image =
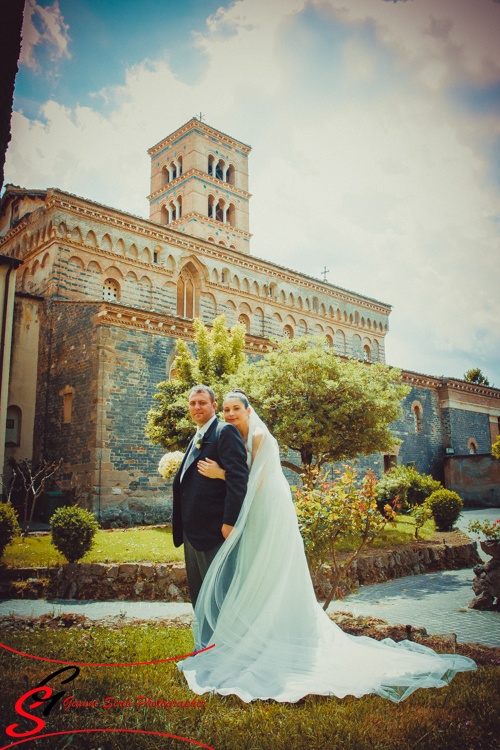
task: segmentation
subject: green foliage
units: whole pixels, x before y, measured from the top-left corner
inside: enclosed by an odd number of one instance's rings
[[[418,539],[419,531],[432,516],[432,511],[430,507],[427,502],[420,505],[416,505],[412,508],[411,515],[413,516],[415,523],[415,539]]]
[[[424,503],[431,494],[442,487],[440,482],[425,474],[421,474],[413,467],[398,466],[393,468],[381,478],[377,486],[378,504],[380,511],[387,504],[404,510]]]
[[[52,543],[61,554],[71,563],[79,560],[93,547],[93,538],[98,528],[98,524],[92,513],[78,507],[61,507],[55,511],[50,520]]]
[[[450,529],[460,516],[464,504],[458,494],[452,491],[444,489],[440,489],[432,493],[427,502],[432,512],[438,530],[445,531]]]
[[[382,516],[378,510],[376,500],[376,479],[372,471],[367,472],[359,488],[356,482],[358,474],[352,467],[346,466],[344,472],[336,471],[339,476],[336,482],[329,484],[321,474],[315,476],[312,488],[295,490],[295,506],[300,530],[303,538],[306,555],[311,572],[316,576],[331,562],[333,566],[333,574],[330,578],[331,588],[324,607],[326,609],[341,580],[345,578],[359,553],[365,545],[373,541],[382,531],[388,522],[395,515],[388,506],[386,510],[388,517]],[[357,538],[357,543],[352,555],[342,565],[338,562],[336,546],[345,537]]]
[[[466,372],[463,379],[469,382],[487,386],[489,386],[489,381],[483,374],[480,368],[475,368]]]
[[[497,439],[493,445],[492,446],[492,454],[498,459],[500,459],[500,434],[497,438]]]
[[[468,527],[469,531],[484,535],[487,539],[500,541],[500,519],[492,523],[487,520],[481,523],[477,518],[474,522],[469,522]]]
[[[149,411],[147,417],[146,433],[152,444],[158,444],[168,450],[185,450],[193,433],[193,425],[188,413],[188,399],[189,391],[194,385],[202,383],[209,386],[214,390],[217,402],[221,406],[223,397],[231,387],[235,375],[245,366],[246,360],[244,351],[246,329],[244,325],[238,324],[228,330],[225,324],[225,317],[222,315],[214,319],[211,330],[199,319],[194,320],[196,350],[198,356],[193,356],[186,343],[181,340],[177,341],[177,354],[173,366],[177,372],[176,379],[159,383],[154,397],[158,405]]]
[[[289,468],[305,475],[306,484],[311,484],[314,475],[325,462],[339,462],[380,451],[392,451],[394,444],[399,442],[391,433],[390,426],[400,416],[401,400],[410,390],[402,383],[400,371],[381,364],[368,366],[356,360],[343,361],[326,345],[323,337],[304,336],[293,340],[283,339],[259,361],[250,365],[240,376],[240,385],[250,394],[253,405],[281,446],[300,453],[302,467],[286,462]]]
[[[2,558],[6,547],[10,544],[16,535],[20,533],[20,529],[17,521],[17,517],[14,508],[10,502],[2,502],[0,505],[0,559]]]

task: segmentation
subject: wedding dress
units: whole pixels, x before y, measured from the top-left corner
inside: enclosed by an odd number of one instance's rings
[[[330,619],[316,600],[289,486],[281,468],[278,444],[252,408],[249,429],[249,450],[256,426],[264,433],[251,465],[247,494],[235,526],[210,566],[197,600],[193,628],[196,652],[214,644],[214,648],[183,660],[177,666],[184,674],[191,690],[196,693],[216,692],[222,695],[235,694],[246,702],[258,699],[294,702],[309,694],[359,697],[372,692],[398,703],[420,687],[443,687],[459,671],[473,670],[477,667],[471,659],[457,655],[440,655],[429,648],[406,640],[398,643],[388,638],[382,641],[346,634]]]

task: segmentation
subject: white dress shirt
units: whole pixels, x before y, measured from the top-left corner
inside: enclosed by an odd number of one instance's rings
[[[196,448],[196,444],[199,438],[203,438],[203,437],[208,430],[211,424],[217,419],[215,414],[212,418],[201,427],[198,427],[197,431],[193,439],[189,453],[186,459],[180,479],[181,483],[187,469],[190,466],[191,462],[189,459],[191,454]]]

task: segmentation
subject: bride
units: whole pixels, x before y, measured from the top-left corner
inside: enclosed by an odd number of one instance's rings
[[[196,604],[193,628],[196,651],[215,644],[214,648],[186,659],[178,664],[193,692],[200,694],[210,691],[223,695],[234,694],[246,702],[257,699],[295,702],[309,694],[344,696],[376,693],[398,703],[419,687],[442,687],[459,671],[473,670],[477,667],[471,659],[457,655],[440,655],[429,648],[409,641],[375,640],[365,636],[352,636],[343,632],[326,614],[316,600],[289,486],[281,468],[278,444],[251,407],[244,393],[237,390],[229,393],[224,400],[224,418],[239,429],[247,448],[250,471],[247,493],[236,524],[209,568]],[[198,470],[206,476],[224,478],[224,472],[217,462],[199,461]]]

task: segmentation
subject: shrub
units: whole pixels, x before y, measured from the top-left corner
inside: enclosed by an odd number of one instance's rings
[[[73,506],[74,507],[63,507],[56,510],[52,516],[50,521],[52,537],[52,543],[61,554],[71,563],[79,560],[93,547],[93,538],[98,528],[97,522],[91,513],[81,508]]]
[[[428,501],[430,507],[438,530],[445,531],[450,529],[459,517],[463,506],[463,502],[457,493],[444,489],[433,492]]]
[[[385,505],[390,505],[394,507],[397,500],[402,511],[411,507],[423,504],[433,493],[443,487],[440,482],[425,474],[421,474],[413,467],[400,466],[392,469],[379,480],[377,487],[377,505],[381,513]]]
[[[10,502],[2,502],[0,505],[0,559],[2,558],[6,547],[11,543],[14,538],[20,531],[15,510]]]

